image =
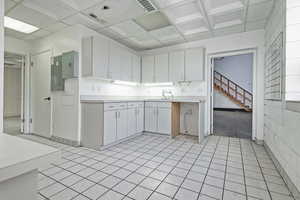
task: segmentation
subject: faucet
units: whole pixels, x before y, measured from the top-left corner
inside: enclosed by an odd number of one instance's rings
[[[171,90],[162,90],[162,95],[164,99],[167,99],[174,98],[174,96]]]

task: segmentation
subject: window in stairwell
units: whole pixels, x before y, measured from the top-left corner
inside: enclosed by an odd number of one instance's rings
[[[287,0],[286,11],[286,61],[285,94],[285,98],[287,102],[287,108],[296,111],[300,111],[300,53],[300,0]]]

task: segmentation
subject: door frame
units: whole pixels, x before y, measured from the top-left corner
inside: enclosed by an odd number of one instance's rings
[[[26,97],[26,74],[27,64],[26,59],[27,61],[27,55],[8,51],[4,51],[4,53],[8,53],[15,54],[19,56],[22,56],[21,75],[21,112],[20,114],[21,122],[20,126],[21,130],[21,134],[23,134],[25,133],[26,121],[26,104],[28,101],[28,99]],[[3,115],[4,113],[4,95],[3,97]],[[3,70],[3,81],[5,81],[5,75]],[[4,123],[4,114],[3,116],[3,125]],[[5,88],[3,86],[3,93]],[[5,66],[3,66],[4,68],[5,71]],[[4,132],[4,128],[3,126],[3,130]],[[5,63],[5,58],[4,61]]]
[[[29,56],[29,65],[28,63],[29,69],[29,75],[28,79],[29,85],[29,120],[29,133],[33,134],[32,129],[33,128],[32,125],[33,125],[32,120],[32,103],[33,105],[32,98],[32,62],[32,57],[35,56],[48,52],[50,52],[52,58],[53,56],[53,49],[51,48],[49,49],[47,49],[39,51],[34,53],[30,53]],[[50,104],[50,138],[52,134],[52,129],[53,115],[52,117],[53,109],[53,102],[51,99]],[[50,96],[52,100],[52,95],[50,90]],[[44,136],[38,135],[42,137]]]
[[[252,81],[252,92],[253,96],[252,105],[252,140],[255,140],[257,137],[257,121],[258,117],[257,106],[257,94],[258,88],[256,72],[257,74],[257,48],[249,48],[247,49],[243,49],[231,51],[220,52],[216,53],[208,54],[207,59],[208,68],[207,72],[208,82],[207,91],[208,91],[207,116],[208,114],[207,121],[208,132],[210,136],[211,135],[213,134],[213,103],[214,97],[213,99],[214,91],[213,83],[214,71],[214,63],[212,62],[214,58],[221,57],[233,56],[238,55],[248,54],[252,53],[253,54]]]

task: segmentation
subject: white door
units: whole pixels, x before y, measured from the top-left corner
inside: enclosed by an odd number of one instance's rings
[[[184,51],[176,51],[174,52],[170,52],[169,57],[169,63],[170,77],[170,81],[175,82],[184,81],[185,78],[184,73]]]
[[[142,82],[145,83],[149,83],[154,82],[154,56],[143,56],[142,59]]]
[[[128,128],[128,136],[134,135],[137,131],[136,129],[137,127],[137,112],[136,108],[132,108],[128,109],[128,116],[127,120]]]
[[[32,67],[31,68],[31,117],[32,119],[31,132],[45,137],[51,137],[51,100],[50,83],[51,65],[51,61],[52,52],[49,50],[36,55],[31,56]]]
[[[105,111],[104,114],[104,135],[103,140],[104,145],[110,144],[116,141],[117,137],[116,135],[117,131],[117,112],[115,111]]]
[[[155,55],[155,82],[168,82],[169,80],[169,56],[170,55],[166,54]]]
[[[128,136],[127,131],[127,110],[119,110],[117,115],[117,138],[118,140],[126,138]]]
[[[171,109],[169,108],[158,108],[157,115],[157,132],[159,133],[166,134],[170,135],[171,133]]]
[[[144,108],[142,107],[138,107],[137,110],[137,133],[140,133],[144,131]]]
[[[156,107],[146,107],[145,110],[145,131],[154,132],[158,131],[157,130],[157,117],[156,113],[157,109]]]
[[[140,57],[136,55],[132,55],[132,81],[136,82],[140,82],[141,80],[141,66]]]
[[[196,48],[194,49],[190,49],[186,50],[185,55],[185,79],[188,81],[201,81],[203,80],[204,62],[204,52],[203,48]]]

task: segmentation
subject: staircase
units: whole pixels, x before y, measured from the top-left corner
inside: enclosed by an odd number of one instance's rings
[[[253,105],[252,103],[253,99],[253,95],[249,92],[234,82],[229,79],[218,72],[214,70],[214,88],[230,99],[230,100],[238,105],[248,112],[252,112]]]

